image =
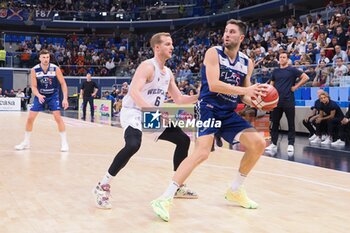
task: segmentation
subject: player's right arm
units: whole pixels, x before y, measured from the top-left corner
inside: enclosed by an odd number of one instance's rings
[[[206,52],[204,60],[204,64],[206,67],[206,73],[209,89],[212,93],[213,92],[232,95],[246,95],[250,97],[254,96],[255,97],[264,89],[258,87],[260,86],[256,84],[252,86],[247,87],[235,86],[228,84],[219,80],[220,74],[219,60],[218,55],[216,49],[213,47]]]
[[[148,81],[153,77],[154,71],[154,67],[150,62],[146,61],[143,61],[136,70],[131,82],[129,92],[130,90],[130,95],[138,107],[143,108],[149,108],[153,107],[153,106],[146,102],[142,96],[141,91],[142,93],[142,89],[147,82]]]
[[[32,91],[35,96],[38,97],[39,101],[41,104],[45,102],[45,96],[40,94],[37,88],[37,81],[35,71],[33,67],[31,70],[31,79]]]

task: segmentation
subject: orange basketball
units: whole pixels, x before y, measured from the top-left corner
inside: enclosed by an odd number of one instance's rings
[[[266,93],[266,96],[260,96],[259,94],[258,98],[254,98],[254,97],[251,98],[252,100],[253,107],[260,109],[264,111],[270,111],[274,109],[277,105],[279,100],[279,95],[276,89],[271,85],[267,84],[268,87],[267,88],[264,92],[265,95]]]

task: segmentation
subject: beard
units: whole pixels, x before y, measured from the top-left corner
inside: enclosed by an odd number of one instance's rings
[[[230,50],[232,50],[238,47],[239,47],[240,43],[238,42],[232,42],[228,44],[224,43],[224,47]]]

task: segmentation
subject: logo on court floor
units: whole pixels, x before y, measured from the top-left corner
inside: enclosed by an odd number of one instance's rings
[[[160,119],[161,114],[159,110],[155,111],[157,112],[143,112],[143,120],[144,118],[143,127],[145,129],[160,129],[161,127],[161,117]]]

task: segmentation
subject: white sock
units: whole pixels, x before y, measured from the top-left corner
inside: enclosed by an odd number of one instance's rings
[[[233,191],[237,191],[238,189],[243,183],[246,177],[246,175],[242,174],[238,171],[236,178],[233,182],[231,187]]]
[[[29,143],[30,142],[30,138],[31,132],[29,131],[25,131],[25,135],[24,140],[25,143]]]
[[[176,192],[180,186],[174,181],[171,181],[167,189],[162,195],[161,197],[166,198],[172,198],[174,197]]]
[[[62,132],[60,132],[61,139],[62,145],[64,143],[68,144],[67,141],[66,132],[64,131]]]
[[[113,177],[112,175],[111,175],[107,172],[100,183],[101,185],[108,184],[109,184]]]

